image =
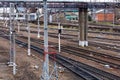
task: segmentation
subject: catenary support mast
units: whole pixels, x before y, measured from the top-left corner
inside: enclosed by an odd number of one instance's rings
[[[10,3],[10,60],[9,65],[12,66],[13,66],[13,75],[17,74],[16,73],[16,65],[15,56],[16,52],[15,45],[15,33],[14,20],[14,16],[11,15],[15,14],[14,11],[14,7],[15,7],[14,3]]]
[[[49,61],[48,48],[48,23],[47,16],[48,18],[47,11],[47,0],[43,0],[44,10],[44,60],[43,67],[43,71],[42,75],[41,80],[49,80]]]

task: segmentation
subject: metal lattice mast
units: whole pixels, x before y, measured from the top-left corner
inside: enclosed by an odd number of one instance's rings
[[[15,45],[15,28],[13,24],[14,24],[14,16],[11,15],[15,14],[14,11],[14,7],[15,7],[13,3],[10,3],[10,64],[8,65],[13,66],[13,75],[17,74],[16,73],[16,65],[15,56],[16,52]]]
[[[41,80],[49,80],[49,61],[48,48],[48,28],[47,24],[48,26],[47,13],[47,0],[43,0],[44,10],[44,57],[43,70],[41,78]]]
[[[3,21],[5,25],[5,4],[3,7],[3,18],[4,16]],[[4,26],[4,25],[3,24],[3,26]]]
[[[57,53],[53,52],[49,52],[48,49],[48,19],[47,6],[47,0],[43,0],[44,8],[44,57],[43,70],[42,75],[40,79],[41,80],[58,80],[57,69],[57,67],[55,59],[55,54]],[[50,74],[49,69],[49,54],[53,54],[54,56],[54,63],[53,72],[52,70]]]
[[[8,20],[6,18],[6,22],[5,26],[8,27]],[[7,10],[7,6],[6,5],[6,9],[5,13],[6,11],[6,16],[4,17],[7,17],[7,12],[8,14]]]
[[[48,52],[48,24],[47,26],[48,22],[47,17],[48,17],[47,12],[47,0],[43,0],[44,6],[44,52],[45,56],[44,67],[44,78],[45,80],[49,80],[49,55],[47,54]]]
[[[3,7],[3,23],[4,21],[3,26],[6,26],[7,28],[7,21],[6,17],[8,16],[6,16],[7,12],[7,8],[5,4]]]
[[[10,40],[10,60],[9,65],[13,66],[12,65],[13,61],[12,50],[12,44],[11,46],[12,42],[11,40],[12,38],[12,33],[11,35],[12,29],[13,24],[12,26],[12,19],[11,21],[12,16],[11,13],[9,14],[10,22],[9,20],[10,28],[9,26],[10,32],[9,34],[10,38],[9,36]],[[12,11],[11,5],[10,3],[10,12],[15,11],[13,9]]]

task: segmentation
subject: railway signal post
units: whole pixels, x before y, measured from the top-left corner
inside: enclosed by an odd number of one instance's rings
[[[58,50],[59,54],[61,51],[61,42],[60,39],[62,38],[60,38],[62,30],[61,29],[60,23],[58,23],[58,47],[59,45]]]
[[[60,16],[57,15],[57,19],[58,27],[58,51],[60,54],[61,50],[61,40],[60,42],[62,30],[61,29],[61,21]],[[59,15],[61,12],[61,10],[59,10]]]

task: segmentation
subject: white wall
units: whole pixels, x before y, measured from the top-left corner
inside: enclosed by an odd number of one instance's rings
[[[5,8],[1,7],[0,9],[0,13],[4,13],[2,12],[6,13],[9,13],[10,12],[10,8]],[[15,8],[14,10],[14,14],[16,12]]]

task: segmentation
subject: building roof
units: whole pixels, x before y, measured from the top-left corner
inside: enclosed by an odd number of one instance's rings
[[[99,9],[101,10],[96,10],[95,13],[113,13],[113,9],[105,9],[107,10],[103,9]]]

